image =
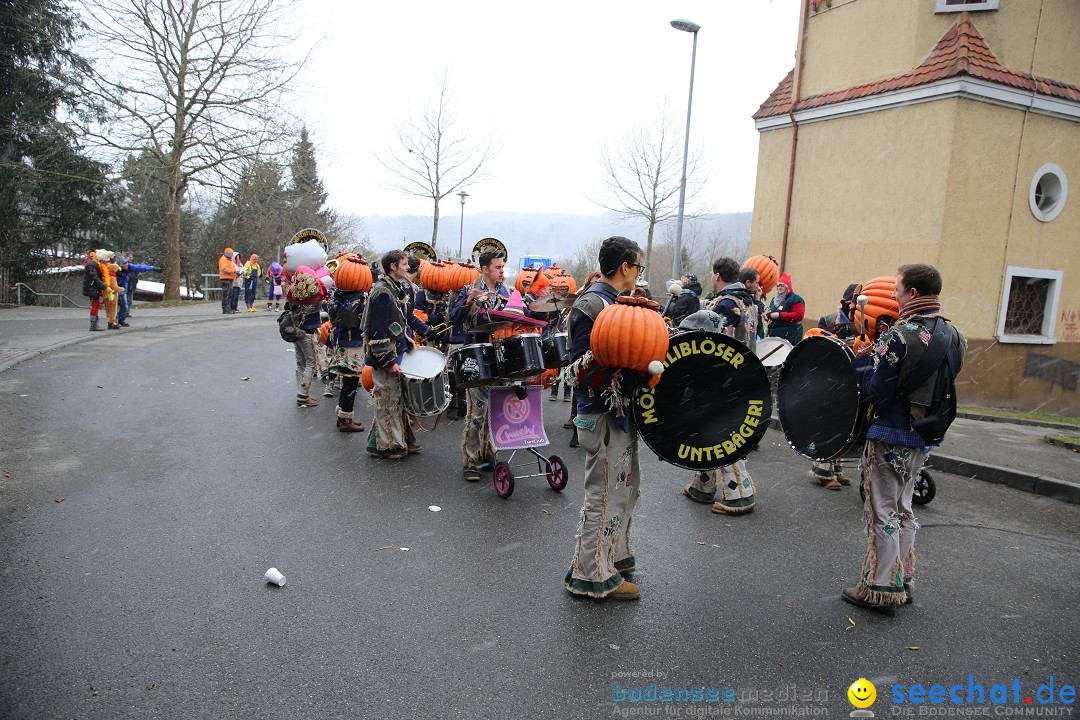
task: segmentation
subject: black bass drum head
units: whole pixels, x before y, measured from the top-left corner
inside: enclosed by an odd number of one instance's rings
[[[808,459],[819,461],[856,456],[861,452],[866,430],[861,419],[865,416],[853,364],[854,354],[841,340],[823,336],[812,336],[804,339],[792,349],[780,373],[777,394],[778,414],[787,441],[794,450]]]
[[[636,394],[633,405],[635,423],[644,442],[664,461],[689,470],[710,470],[731,464],[743,458],[758,445],[768,428],[772,411],[771,389],[766,370],[756,355],[740,342],[729,336],[705,331],[679,333],[671,338],[663,374],[654,388],[643,387]]]

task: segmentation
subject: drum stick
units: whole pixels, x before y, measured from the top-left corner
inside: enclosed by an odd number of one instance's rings
[[[763,362],[770,357],[778,351],[785,346],[779,345],[770,351],[764,356],[759,359]]]
[[[860,325],[860,335],[865,343],[866,337],[865,339],[866,317],[865,308],[868,302],[868,297],[864,294],[860,294],[857,298],[857,303],[860,309],[861,320]]]

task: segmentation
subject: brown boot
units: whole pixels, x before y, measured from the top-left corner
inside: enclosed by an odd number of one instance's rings
[[[351,417],[338,417],[336,426],[339,432],[361,432],[365,430],[364,426],[360,423],[357,422]]]
[[[625,580],[613,591],[603,597],[618,600],[635,600],[640,598],[640,592],[637,585],[627,580]]]
[[[841,472],[835,472],[835,480],[842,486],[849,486],[852,482],[850,478],[849,478]]]

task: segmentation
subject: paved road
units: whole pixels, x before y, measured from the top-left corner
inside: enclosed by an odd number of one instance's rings
[[[292,355],[266,320],[180,325],[112,336],[57,350],[0,374],[0,414],[5,418],[0,493],[0,718],[273,717],[462,718],[598,718],[620,711],[802,710],[837,717],[852,711],[845,689],[861,675],[878,684],[877,717],[890,713],[893,684],[1020,683],[1026,696],[1047,682],[1078,685],[1080,507],[1004,487],[938,473],[938,498],[920,511],[919,599],[893,619],[873,615],[839,602],[839,592],[854,576],[865,546],[857,491],[825,492],[805,476],[808,468],[773,431],[749,463],[759,486],[759,510],[750,516],[726,519],[681,497],[684,473],[643,454],[644,491],[635,533],[642,601],[617,604],[574,599],[561,588],[581,501],[582,454],[564,447],[566,403],[544,403],[553,444],[571,468],[571,486],[557,495],[541,479],[522,480],[509,501],[496,497],[489,478],[470,485],[459,477],[459,424],[450,424],[423,438],[424,453],[399,464],[371,461],[362,451],[363,438],[333,432],[333,401],[301,411],[293,403]],[[655,682],[670,688],[734,688],[737,703],[613,703],[613,689]],[[260,576],[273,564],[289,577],[285,588],[267,586]]]

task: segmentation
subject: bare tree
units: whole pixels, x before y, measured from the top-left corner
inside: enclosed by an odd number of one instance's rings
[[[682,135],[674,126],[674,120],[664,106],[655,120],[635,126],[617,148],[605,147],[601,152],[604,192],[595,202],[606,209],[625,216],[644,219],[648,228],[645,264],[651,272],[654,235],[656,226],[677,217],[682,167]],[[702,164],[700,152],[692,152],[687,161],[687,179],[686,200],[691,200],[702,188],[704,180],[700,178]]]
[[[281,144],[293,131],[288,112],[283,112],[285,93],[306,59],[284,60],[291,39],[286,31],[290,0],[97,0],[81,8],[97,46],[99,75],[92,90],[117,112],[111,125],[87,131],[106,145],[126,153],[149,149],[160,165],[168,186],[166,226],[165,299],[179,299],[181,207],[190,183],[224,186],[223,179],[239,172],[244,165],[267,151],[283,151]]]
[[[584,241],[577,245],[571,258],[562,265],[563,269],[575,278],[578,283],[582,283],[589,273],[599,269],[598,255],[603,238],[595,237]]]
[[[433,227],[431,245],[437,247],[441,200],[473,182],[483,179],[482,168],[495,152],[493,140],[490,136],[476,143],[470,142],[465,134],[459,130],[449,88],[448,73],[444,73],[438,87],[437,97],[431,100],[421,111],[398,123],[396,144],[389,144],[383,152],[374,156],[392,176],[387,187],[403,193],[431,199],[433,203]]]
[[[686,273],[696,274],[703,287],[703,294],[711,293],[712,264],[714,260],[726,256],[732,257],[741,263],[746,257],[746,244],[714,227],[710,227],[709,216],[696,218],[685,225],[682,239],[680,265]],[[648,279],[655,295],[666,291],[666,285],[674,256],[674,227],[666,226],[655,250],[654,256],[657,270],[649,269]]]

